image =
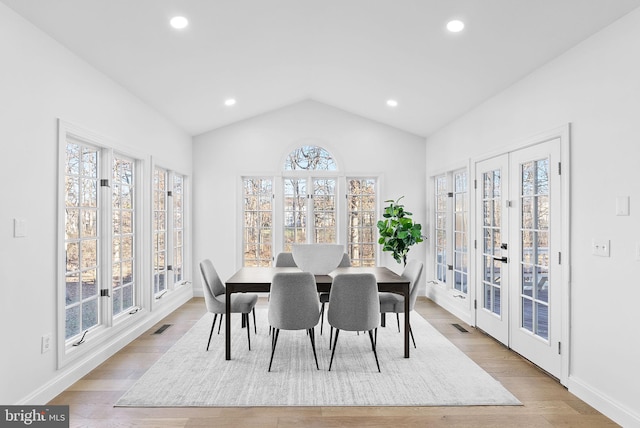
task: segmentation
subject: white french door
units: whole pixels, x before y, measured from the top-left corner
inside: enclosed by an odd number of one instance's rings
[[[560,377],[561,371],[560,343],[562,324],[562,279],[560,250],[562,242],[561,223],[560,139],[554,139],[476,163],[477,195],[477,237],[478,241],[477,262],[478,268],[476,321],[477,326],[554,376]]]
[[[476,317],[477,326],[485,331],[505,345],[509,345],[509,313],[508,306],[509,286],[508,263],[506,263],[509,233],[507,220],[503,214],[507,209],[509,189],[509,173],[508,154],[476,163],[476,190],[477,194],[478,224],[476,229],[479,235],[477,240],[478,246],[476,266],[478,266]]]

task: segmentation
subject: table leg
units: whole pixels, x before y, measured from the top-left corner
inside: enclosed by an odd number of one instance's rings
[[[404,321],[405,319],[404,326],[404,354],[405,358],[409,358],[410,356],[409,335],[410,337],[410,323],[409,316],[410,318],[409,301],[409,286],[408,284],[405,290],[404,303]]]
[[[226,291],[225,312],[225,317],[226,315],[225,322],[225,359],[230,361],[231,357],[231,294],[228,287]]]

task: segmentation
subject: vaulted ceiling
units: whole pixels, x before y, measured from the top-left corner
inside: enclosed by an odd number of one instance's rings
[[[640,5],[640,0],[0,0],[109,77],[152,106],[190,134],[195,135],[306,99],[312,99],[425,137]],[[169,19],[177,14],[189,19],[189,27],[179,31],[169,26]],[[444,26],[454,18],[465,22],[464,31],[450,34]],[[388,107],[387,99],[397,100],[398,107]],[[231,97],[237,101],[232,107],[223,103]]]

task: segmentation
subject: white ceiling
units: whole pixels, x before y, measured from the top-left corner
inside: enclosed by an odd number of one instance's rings
[[[640,6],[640,0],[0,0],[28,20],[159,111],[190,134],[195,135],[309,98],[425,137],[633,9]],[[168,26],[168,19],[176,14],[188,17],[191,26],[181,32]],[[460,18],[467,24],[463,33],[453,34],[444,30],[447,21]],[[238,99],[234,107],[225,107],[223,101],[230,97]],[[384,104],[391,97],[400,104],[395,110]]]

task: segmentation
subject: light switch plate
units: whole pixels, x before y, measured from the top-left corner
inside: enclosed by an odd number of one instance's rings
[[[14,238],[25,237],[27,236],[27,224],[26,219],[22,219],[16,218],[14,220]]]
[[[616,215],[619,216],[629,216],[629,196],[620,196],[616,197]]]
[[[594,239],[592,242],[592,254],[597,256],[604,257],[610,257],[610,240],[598,240]]]

